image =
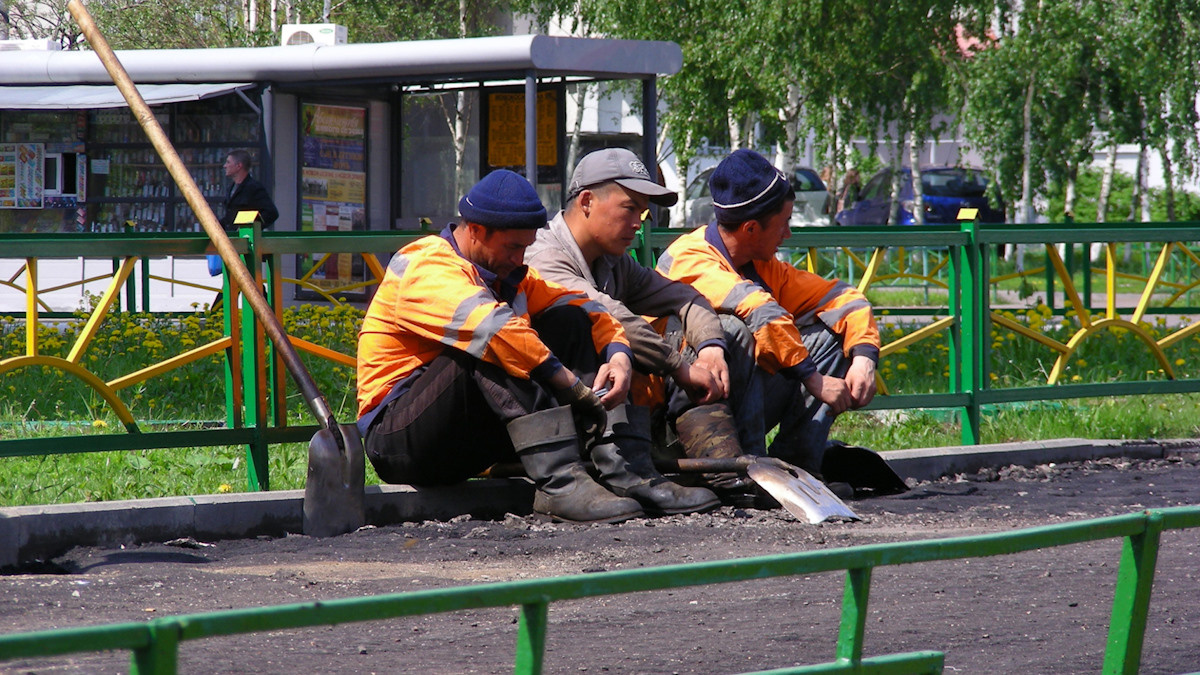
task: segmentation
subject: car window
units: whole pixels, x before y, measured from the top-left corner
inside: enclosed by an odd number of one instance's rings
[[[706,170],[697,176],[688,187],[686,193],[686,199],[696,199],[709,196],[708,179],[712,171]]]
[[[877,174],[865,185],[859,199],[876,199],[885,198],[890,195],[890,172],[886,171]]]
[[[795,169],[792,183],[795,190],[801,192],[825,191],[826,187],[818,175],[813,170],[802,168]]]
[[[922,174],[922,185],[924,193],[931,196],[952,197],[981,197],[986,193],[988,178],[981,171],[970,169],[948,169],[946,170],[929,171]]]

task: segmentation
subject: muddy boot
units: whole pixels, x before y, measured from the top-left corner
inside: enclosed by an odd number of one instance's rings
[[[735,424],[727,406],[723,404],[711,404],[693,408],[680,415],[675,424],[676,430],[688,458],[735,458],[743,455]],[[707,473],[703,476],[708,485],[720,493],[735,493],[752,491],[754,484],[752,480],[735,472]]]
[[[658,515],[691,513],[705,511],[719,506],[721,500],[711,491],[702,487],[684,487],[661,475],[654,467],[651,455],[652,445],[649,430],[650,418],[648,408],[623,404],[608,412],[608,424],[603,437],[591,449],[591,457],[600,474],[601,481],[617,495],[634,498],[641,503],[646,512]]]
[[[551,516],[555,520],[578,523],[614,523],[645,515],[637,500],[617,496],[594,481],[589,475],[581,460],[580,443],[571,408],[563,406],[520,417],[509,422],[507,428],[517,454],[527,474],[534,482],[536,488],[533,506],[535,512]]]

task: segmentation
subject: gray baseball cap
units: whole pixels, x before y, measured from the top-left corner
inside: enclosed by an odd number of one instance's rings
[[[623,148],[607,148],[592,152],[582,158],[575,169],[568,187],[567,200],[572,199],[585,189],[611,180],[634,192],[648,196],[652,203],[663,206],[673,206],[678,200],[678,194],[658,184],[650,174],[642,161],[632,152]]]

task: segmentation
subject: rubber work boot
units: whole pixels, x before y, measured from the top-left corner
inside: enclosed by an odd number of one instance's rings
[[[684,487],[661,475],[653,466],[649,411],[646,407],[623,404],[608,412],[608,423],[601,440],[592,447],[591,457],[600,474],[600,478],[615,494],[636,499],[648,513],[659,515],[691,513],[709,510],[720,505],[720,499],[709,489],[701,487]]]
[[[743,455],[734,421],[728,407],[723,404],[710,404],[690,409],[678,417],[674,426],[688,458],[735,458]],[[704,480],[719,493],[749,492],[753,489],[754,483],[750,478],[735,472],[703,473]]]
[[[645,515],[637,500],[616,496],[591,478],[581,460],[581,445],[570,406],[562,406],[516,418],[508,423],[507,430],[523,467],[536,486],[533,511],[550,516],[554,520],[577,523],[614,523]]]

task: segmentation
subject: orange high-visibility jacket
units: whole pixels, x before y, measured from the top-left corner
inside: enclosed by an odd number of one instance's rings
[[[395,254],[365,316],[359,338],[357,361],[359,417],[372,410],[386,397],[394,385],[450,348],[459,349],[474,357],[499,366],[512,375],[527,380],[539,366],[543,367],[536,375],[550,377],[558,368],[558,362],[530,325],[530,317],[556,306],[568,304],[585,308],[592,322],[592,336],[597,352],[607,357],[616,349],[630,354],[628,343],[619,322],[586,296],[541,279],[531,268],[517,286],[516,297],[511,305],[497,298],[473,263],[461,256],[444,236],[432,235],[413,242]]]
[[[848,356],[865,355],[878,360],[880,336],[869,302],[857,289],[839,280],[828,280],[778,260],[756,261],[739,269],[733,266],[714,223],[677,238],[659,260],[657,267],[664,276],[689,283],[699,290],[719,312],[735,314],[751,328],[756,340],[756,360],[769,373],[780,372],[802,378],[815,372],[797,327],[813,324],[818,320],[843,338],[843,349]]]

